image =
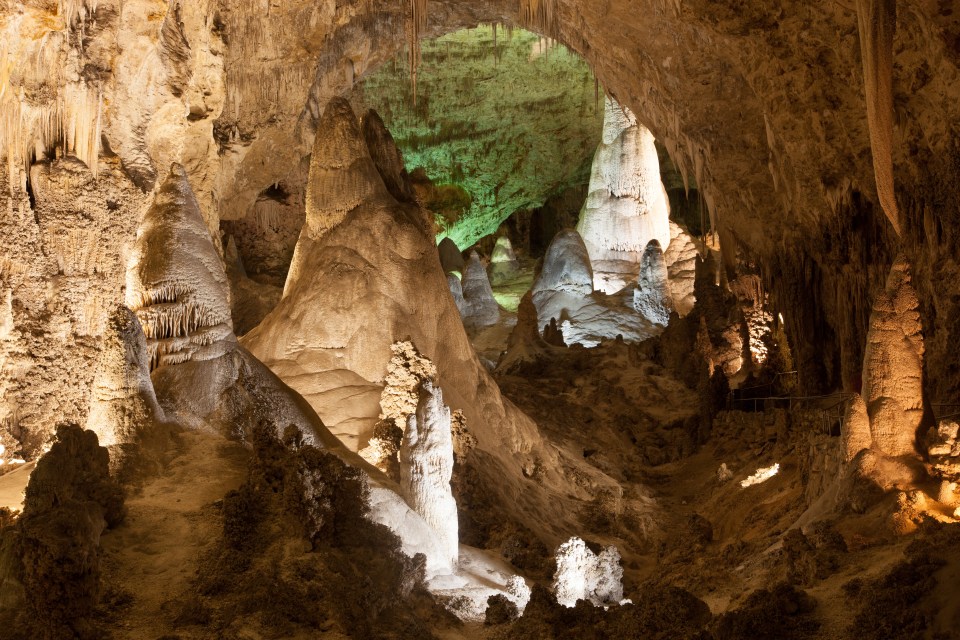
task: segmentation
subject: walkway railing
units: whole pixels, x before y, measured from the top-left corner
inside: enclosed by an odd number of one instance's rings
[[[841,391],[824,395],[802,396],[798,395],[761,397],[755,398],[734,398],[732,393],[728,400],[728,409],[735,410],[756,412],[776,408],[782,408],[790,411],[801,409],[819,413],[821,431],[826,435],[832,434],[834,424],[842,425],[847,403],[854,394]]]

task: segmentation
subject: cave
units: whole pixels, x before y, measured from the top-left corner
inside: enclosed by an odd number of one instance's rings
[[[953,584],[960,566],[960,375],[954,340],[960,337],[960,199],[960,16],[951,2],[672,0],[378,0],[250,3],[233,0],[8,0],[0,3],[0,597],[0,639],[411,638],[932,639],[960,637],[960,599]]]

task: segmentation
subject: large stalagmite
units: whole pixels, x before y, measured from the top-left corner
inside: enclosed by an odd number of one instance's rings
[[[669,204],[660,176],[659,162],[653,136],[649,130],[638,122],[634,113],[607,96],[602,140],[594,159],[588,197],[583,207],[577,229],[583,238],[593,264],[595,289],[612,294],[635,282],[643,252],[650,240],[657,240],[662,248],[670,245]]]
[[[408,340],[435,365],[445,401],[452,409],[461,410],[478,444],[471,457],[483,462],[476,467],[482,483],[515,505],[515,513],[554,512],[548,527],[562,527],[570,514],[561,512],[566,499],[555,494],[550,487],[566,486],[567,480],[557,474],[562,467],[554,452],[546,448],[533,422],[500,396],[499,389],[481,364],[466,335],[440,262],[434,239],[423,230],[419,209],[398,202],[388,193],[367,152],[353,140],[339,147],[324,141],[360,137],[356,120],[347,102],[335,98],[323,113],[317,135],[317,152],[328,159],[319,165],[329,183],[356,185],[337,201],[330,191],[319,209],[317,197],[308,198],[307,220],[296,250],[296,268],[291,269],[280,304],[258,327],[243,337],[242,343],[310,401],[321,417],[339,408],[315,391],[334,380],[351,380],[355,386],[382,386],[392,354],[391,348],[398,340]],[[347,403],[359,419],[356,433],[371,433],[380,413],[376,404],[369,412],[362,404]],[[532,483],[524,477],[536,465],[550,477],[542,483]],[[328,211],[339,211],[340,223],[329,227]],[[336,165],[344,175],[338,177],[327,169]],[[354,197],[357,192],[368,194],[361,201]]]
[[[457,507],[450,486],[454,463],[450,408],[443,404],[442,391],[427,380],[421,385],[418,402],[415,413],[409,416],[399,452],[401,489],[410,506],[436,531],[439,549],[449,560],[451,569],[456,567],[459,553]]]
[[[670,297],[667,278],[667,269],[659,242],[652,240],[647,246],[643,254],[640,265],[640,273],[637,287],[634,291],[633,305],[636,310],[653,323],[664,326],[668,324],[671,310]]]
[[[886,289],[877,295],[871,316],[863,367],[863,398],[869,418],[872,448],[889,456],[917,455],[917,435],[924,417],[923,369],[924,345],[918,299],[912,283],[911,268],[905,257],[900,255],[891,268],[886,284]]]
[[[461,282],[463,298],[465,302],[463,313],[464,325],[469,328],[488,326],[496,323],[499,318],[499,306],[494,297],[490,281],[478,254],[474,251],[470,256],[464,269]]]

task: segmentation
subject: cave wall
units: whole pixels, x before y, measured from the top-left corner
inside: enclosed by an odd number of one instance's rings
[[[933,402],[960,401],[960,387],[951,346],[958,333],[958,211],[960,20],[947,0],[898,2],[892,43],[881,37],[862,47],[856,4],[816,1],[673,0],[525,3],[508,0],[435,0],[429,3],[426,37],[484,23],[519,24],[557,40],[584,57],[610,95],[632,109],[663,145],[681,174],[695,184],[721,240],[727,270],[745,256],[760,266],[776,310],[784,315],[789,339],[798,353],[804,388],[815,392],[839,383],[854,389],[870,305],[893,258],[902,249],[913,264],[927,342],[927,384]],[[114,265],[85,274],[88,283],[68,294],[58,286],[72,278],[56,261],[53,237],[86,227],[89,217],[113,226],[98,241],[122,257],[158,175],[175,160],[184,166],[206,222],[218,245],[220,221],[245,218],[269,187],[295,179],[309,150],[322,106],[404,49],[409,5],[404,2],[291,2],[253,5],[242,0],[58,0],[8,0],[0,5],[0,152],[5,158],[0,288],[10,292],[4,311],[1,378],[4,422],[41,429],[52,413],[82,414],[91,361],[107,315],[122,298]],[[892,45],[892,128],[890,149],[901,235],[896,234],[880,208],[866,105],[863,56],[885,42]],[[55,187],[51,201],[73,198],[82,215],[44,230],[43,197],[31,177],[31,163],[76,156],[97,176],[87,189],[97,201],[83,204],[68,187]],[[103,309],[82,333],[70,325],[72,301],[85,286],[104,294]],[[71,355],[59,362],[39,344],[58,344],[63,335]],[[53,372],[29,378],[39,368]]]

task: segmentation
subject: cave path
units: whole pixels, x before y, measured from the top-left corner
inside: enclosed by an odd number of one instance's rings
[[[128,514],[123,524],[103,536],[102,543],[106,581],[113,587],[133,597],[132,602],[119,613],[117,623],[111,626],[117,638],[161,637],[166,631],[164,621],[174,617],[165,604],[188,590],[196,575],[199,561],[220,537],[222,526],[220,511],[214,504],[228,492],[239,487],[246,477],[249,452],[241,445],[218,436],[196,432],[182,432],[177,454],[160,474],[149,478],[139,491],[127,495]]]

